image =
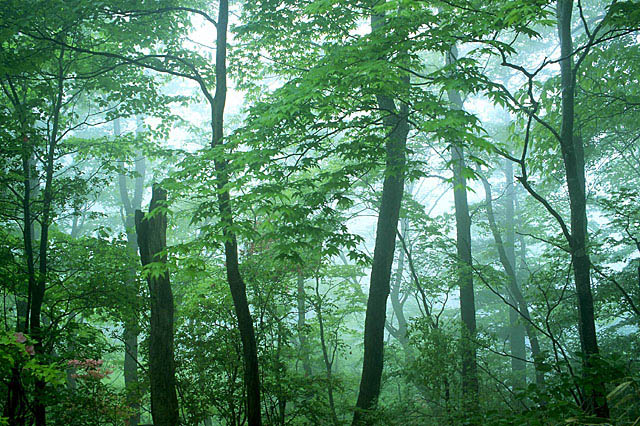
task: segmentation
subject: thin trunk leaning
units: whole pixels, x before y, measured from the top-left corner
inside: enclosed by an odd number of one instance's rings
[[[248,426],[262,425],[261,414],[259,368],[254,328],[246,293],[246,286],[240,273],[238,255],[237,238],[233,228],[233,210],[228,186],[229,180],[227,168],[228,163],[226,159],[220,158],[215,161],[220,217],[223,228],[227,278],[235,309],[243,350],[244,375],[246,396]],[[226,62],[227,50],[228,0],[220,0],[217,27],[216,54],[215,72],[216,76],[216,89],[212,104],[212,148],[218,147],[223,143],[224,131],[224,112],[227,89],[227,77]]]
[[[384,119],[384,127],[388,132],[385,148],[385,174],[376,231],[376,236],[365,320],[364,337],[364,353],[362,374],[353,422],[354,425],[369,424],[373,421],[369,419],[366,412],[375,409],[380,391],[383,365],[384,334],[386,318],[386,305],[390,290],[391,269],[394,257],[396,235],[400,209],[404,188],[404,171],[406,160],[406,145],[409,128],[407,115],[408,107],[404,104],[397,108],[394,100],[387,96],[377,95],[378,106],[386,115]],[[383,25],[384,17],[373,14],[371,19],[372,31],[376,31]],[[404,81],[408,87],[409,79],[405,76]]]
[[[497,248],[500,260],[507,275],[508,279],[509,291],[514,300],[513,307],[517,307],[517,311],[511,309],[515,314],[523,317],[524,321],[524,328],[530,341],[532,356],[534,361],[540,357],[540,348],[536,332],[531,323],[531,318],[528,306],[517,280],[518,276],[515,267],[515,251],[510,255],[504,244],[496,223],[494,212],[493,212],[491,187],[487,181],[483,178],[483,183],[485,190],[485,199],[487,207],[487,214],[489,223]],[[543,386],[544,382],[544,374],[540,369],[539,363],[534,362],[536,373],[536,382],[539,386]]]

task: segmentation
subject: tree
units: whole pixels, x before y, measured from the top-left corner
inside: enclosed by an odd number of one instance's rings
[[[390,282],[400,208],[403,194],[406,157],[406,144],[409,131],[409,125],[407,117],[408,109],[406,105],[397,106],[393,99],[386,95],[377,95],[379,109],[388,114],[383,120],[387,133],[385,145],[385,174],[379,210],[368,300],[365,321],[364,342],[365,346],[361,379],[357,402],[353,420],[354,425],[371,423],[363,415],[363,411],[375,408],[379,394],[383,367],[384,335],[386,316],[386,305],[390,290]],[[384,15],[373,15],[371,19],[372,32],[385,30]],[[402,77],[408,86],[409,76]]]
[[[257,351],[253,323],[246,295],[246,287],[239,270],[237,238],[233,228],[233,212],[228,184],[229,180],[227,169],[229,162],[225,159],[215,159],[215,165],[217,180],[218,198],[220,217],[223,223],[224,243],[227,277],[235,307],[243,348],[245,382],[247,398],[247,407],[248,425],[253,426],[261,424],[260,392],[260,384]],[[226,100],[227,85],[226,54],[227,50],[228,0],[220,0],[217,24],[216,53],[216,86],[215,95],[211,104],[212,148],[216,148],[222,145],[224,135],[223,130],[224,108]]]
[[[130,426],[137,426],[140,418],[138,371],[138,318],[135,314],[137,311],[134,307],[134,315],[128,315],[125,320],[123,336],[125,345],[124,364],[124,373],[125,385],[129,393],[129,406],[133,413],[129,421]],[[137,255],[138,250],[137,237],[135,230],[135,211],[140,210],[143,195],[146,166],[144,156],[139,152],[134,161],[136,174],[134,188],[133,197],[129,196],[127,185],[127,178],[121,171],[118,175],[118,186],[121,203],[124,210],[122,220],[127,238],[127,246],[132,255]],[[137,292],[136,275],[136,270],[132,268],[129,272],[129,285],[133,292]],[[116,137],[120,137],[121,132],[119,119],[115,119],[114,124],[114,133]],[[142,124],[138,117],[138,127]]]
[[[476,317],[475,298],[473,284],[471,238],[471,223],[467,198],[467,182],[466,177],[468,168],[465,163],[464,151],[463,147],[459,141],[452,141],[451,146],[451,161],[453,172],[453,184],[456,225],[456,245],[458,260],[458,285],[460,289],[460,307],[463,339],[461,344],[462,366],[462,383],[463,405],[467,410],[477,410],[478,406],[479,390],[475,344],[476,328]],[[463,110],[463,102],[459,93],[455,90],[448,90],[447,93],[453,108],[459,110]],[[453,46],[447,56],[447,64],[452,65],[458,60],[457,48]]]
[[[486,178],[481,177],[485,192],[485,199],[488,219],[491,230],[498,252],[500,261],[507,276],[508,284],[509,317],[511,329],[510,333],[512,362],[512,370],[517,376],[518,383],[522,386],[526,378],[525,371],[525,349],[524,334],[515,330],[522,316],[524,329],[529,339],[536,372],[536,383],[541,387],[544,383],[544,374],[540,369],[539,360],[541,353],[536,331],[530,315],[528,305],[518,283],[514,242],[514,211],[515,189],[513,183],[513,170],[511,161],[506,159],[504,171],[507,185],[506,193],[505,226],[507,230],[508,240],[504,241],[495,218],[491,186]]]
[[[593,365],[593,360],[599,353],[597,341],[590,273],[591,268],[587,242],[588,236],[587,225],[584,151],[582,140],[579,136],[574,134],[574,110],[576,75],[577,67],[574,68],[571,21],[573,1],[559,0],[557,4],[558,32],[560,43],[560,51],[562,119],[559,139],[565,170],[570,203],[571,219],[571,227],[569,239],[578,304],[580,340],[587,372]],[[589,412],[594,412],[600,417],[609,418],[604,382],[595,382],[593,390],[586,392],[585,409]]]
[[[146,272],[151,302],[151,324],[149,340],[149,367],[151,394],[151,409],[154,423],[161,426],[172,426],[179,423],[179,416],[176,389],[174,349],[174,324],[173,320],[174,314],[173,296],[167,266],[167,256],[166,233],[167,226],[166,201],[167,193],[158,185],[154,185],[148,214],[143,214],[141,210],[136,210],[135,217],[135,226],[142,265],[147,268]]]

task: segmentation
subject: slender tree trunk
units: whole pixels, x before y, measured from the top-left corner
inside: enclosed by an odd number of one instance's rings
[[[530,342],[532,358],[534,359],[534,364],[536,380],[536,383],[541,389],[545,384],[544,372],[539,368],[542,361],[542,355],[538,338],[538,335],[531,323],[531,319],[527,304],[521,292],[516,294],[516,297],[521,315],[523,315],[525,320],[525,329]],[[518,278],[520,283],[524,283],[528,281],[528,271],[526,267],[526,241],[523,235],[520,239],[520,266],[518,272]],[[520,290],[521,286],[519,283],[517,290]]]
[[[123,338],[125,347],[124,360],[124,380],[127,393],[126,403],[132,413],[128,420],[130,426],[137,426],[140,420],[140,400],[137,365],[138,351],[138,336],[139,332],[138,319],[138,308],[135,304],[131,309],[131,315],[127,315],[124,321],[124,329]],[[139,153],[135,160],[135,167],[136,175],[135,179],[133,199],[130,199],[127,184],[127,178],[121,172],[118,176],[118,184],[121,201],[124,210],[123,223],[127,237],[127,248],[133,257],[138,251],[137,236],[135,228],[135,211],[141,209],[141,205],[146,171],[146,160]],[[127,285],[134,296],[131,300],[136,300],[137,291],[136,274],[135,268],[131,268],[128,272]],[[121,133],[120,120],[116,119],[114,123],[114,134],[118,138]]]
[[[227,279],[234,304],[243,350],[245,389],[247,397],[247,418],[249,426],[261,425],[260,383],[256,341],[252,318],[248,303],[246,292],[246,287],[239,270],[237,239],[236,235],[233,231],[233,212],[228,185],[229,179],[226,159],[222,158],[215,161],[215,168],[217,176],[218,200],[221,221],[223,228]],[[220,0],[217,27],[216,54],[215,72],[216,76],[216,86],[215,95],[212,102],[212,149],[219,146],[223,143],[224,131],[224,109],[226,100],[227,84],[226,58],[227,52],[228,0]]]
[[[458,261],[458,283],[460,290],[460,301],[461,319],[463,324],[461,353],[462,363],[462,387],[463,409],[470,411],[477,411],[479,398],[479,386],[477,368],[475,339],[476,333],[476,315],[472,268],[471,235],[470,229],[471,225],[467,198],[466,179],[463,173],[465,167],[464,152],[463,147],[454,142],[451,146],[453,172],[454,196],[456,223],[456,242]],[[463,109],[463,102],[458,92],[454,90],[448,90],[448,99],[456,109]],[[457,50],[454,45],[447,56],[447,64],[453,64],[457,59]]]
[[[569,195],[571,218],[571,239],[569,243],[578,303],[578,326],[583,357],[583,371],[593,382],[590,390],[585,389],[584,410],[603,418],[609,418],[605,384],[597,374],[592,375],[593,359],[599,355],[596,332],[593,301],[590,278],[590,260],[587,247],[588,236],[586,208],[586,195],[584,161],[584,151],[582,139],[574,133],[574,114],[576,72],[574,68],[571,23],[573,0],[557,0],[557,20],[561,51],[560,69],[561,73],[562,100],[561,104],[562,118],[560,141]]]
[[[523,388],[526,384],[526,360],[525,329],[517,310],[518,304],[513,290],[518,287],[515,258],[515,191],[513,179],[513,165],[509,160],[505,160],[506,197],[505,202],[505,236],[504,247],[507,260],[511,267],[511,275],[509,275],[509,297],[514,308],[509,308],[510,332],[510,338],[512,371],[515,379],[515,386]]]
[[[353,420],[353,425],[370,424],[366,411],[375,409],[380,391],[383,365],[384,334],[386,318],[386,305],[390,290],[391,269],[394,257],[396,235],[400,209],[404,188],[404,170],[406,159],[406,144],[409,128],[407,117],[407,106],[403,103],[398,110],[394,101],[387,96],[379,95],[377,101],[380,109],[387,115],[384,119],[384,125],[388,132],[385,148],[386,157],[385,164],[385,175],[377,224],[376,235],[365,321],[363,366],[357,402]],[[384,24],[384,17],[375,15],[371,17],[372,32],[378,29]],[[406,77],[406,84],[410,83]]]
[[[7,398],[2,415],[8,419],[10,425],[21,426],[25,424],[26,406],[26,393],[21,381],[20,369],[15,365],[11,370],[11,378],[7,386]],[[25,322],[27,314],[27,302],[16,297],[16,332],[25,332]]]
[[[65,52],[62,48],[58,59],[57,92],[53,107],[52,124],[51,131],[48,138],[48,148],[46,156],[44,169],[45,173],[45,182],[42,205],[42,211],[40,219],[40,229],[39,260],[38,274],[31,300],[30,321],[30,334],[36,340],[35,349],[36,353],[42,354],[44,350],[43,341],[44,337],[41,327],[41,313],[45,294],[48,270],[49,229],[53,218],[53,180],[55,168],[55,162],[59,128],[59,123],[64,93],[64,72],[63,61]],[[35,401],[33,405],[33,409],[36,426],[46,426],[45,386],[46,382],[38,378],[35,382]]]
[[[286,374],[286,364],[282,362],[281,357],[283,337],[284,331],[282,321],[277,322],[277,334],[275,356],[275,372],[274,377],[275,381],[276,403],[276,409],[277,419],[276,424],[283,426],[286,424],[286,414],[287,398],[285,393],[283,390],[283,373]]]
[[[28,152],[23,153],[24,192],[23,207],[23,236],[25,251],[25,258],[27,265],[28,281],[27,300],[23,315],[18,315],[18,323],[16,329],[18,331],[27,332],[29,329],[30,318],[31,298],[36,286],[36,278],[34,254],[34,228],[33,223],[34,219],[31,212],[31,205],[33,197],[32,190],[34,188],[31,173],[32,166],[30,159],[32,149],[24,147]],[[29,144],[26,134],[24,140],[25,145]]]
[[[523,321],[524,330],[529,338],[536,374],[536,383],[539,387],[544,385],[544,373],[539,369],[540,347],[535,329],[532,325],[528,305],[518,283],[518,279],[522,281],[524,273],[518,274],[515,268],[515,250],[509,251],[503,241],[495,220],[495,216],[493,211],[491,187],[486,179],[482,179],[485,190],[485,199],[487,207],[487,214],[489,223],[498,251],[500,260],[507,275],[509,288],[510,302],[517,310],[511,308],[510,311],[522,317]],[[512,176],[512,169],[507,166],[506,171],[506,176]],[[515,195],[510,202],[510,197],[507,192],[507,203],[515,201]],[[519,353],[519,357],[523,358],[524,349],[520,349]],[[511,226],[508,219],[507,221],[507,227]],[[509,209],[507,209],[507,215],[509,215]],[[521,250],[526,250],[523,246]]]
[[[509,324],[509,338],[511,358],[511,366],[514,383],[513,381],[514,388],[524,388],[526,384],[526,357],[525,330],[518,312],[510,306],[508,310]],[[509,302],[512,306],[517,307],[518,303],[510,291],[508,295]]]
[[[16,332],[26,332],[28,329],[30,297],[36,284],[36,279],[34,263],[33,244],[33,231],[31,211],[31,201],[32,203],[29,155],[26,151],[31,151],[25,147],[25,153],[23,153],[23,171],[24,175],[23,202],[23,237],[25,249],[25,260],[27,264],[28,282],[28,301],[23,301],[16,297],[16,309],[17,313],[16,322]],[[20,426],[25,424],[26,402],[25,388],[23,387],[19,368],[13,367],[11,377],[7,390],[7,401],[3,411],[3,417],[6,417],[13,424]],[[28,141],[25,135],[23,144],[27,145]]]
[[[26,300],[21,300],[20,295],[16,295],[16,332],[29,332],[31,296],[36,287],[36,277],[34,255],[34,220],[31,210],[31,204],[34,198],[33,189],[38,182],[31,176],[33,153],[33,147],[28,134],[27,119],[27,112],[19,94],[18,89],[10,77],[5,76],[8,89],[2,85],[6,95],[13,106],[22,128],[20,134],[22,146],[22,170],[23,176],[22,211],[24,255],[27,272],[27,295]],[[7,398],[3,411],[3,417],[7,418],[10,423],[20,426],[25,424],[26,407],[26,395],[21,379],[20,371],[16,365],[11,370],[11,378],[7,387]]]
[[[166,213],[162,210],[165,206],[167,196],[166,191],[154,184],[149,210],[154,215],[145,215],[138,209],[135,214],[135,224],[142,266],[154,264],[146,278],[149,286],[151,305],[151,314],[149,342],[149,364],[152,418],[156,426],[176,426],[179,422],[179,415],[176,388],[173,331],[173,321],[174,313],[173,298],[168,271],[166,267],[167,258],[166,251],[166,234],[167,220]]]
[[[306,297],[304,285],[304,273],[299,269],[297,279],[297,301],[298,315],[297,326],[299,345],[300,357],[302,361],[303,369],[305,376],[308,377],[312,375],[311,365],[310,360],[305,327],[306,319]]]
[[[315,288],[316,298],[315,308],[319,326],[321,347],[324,359],[327,382],[327,390],[329,403],[332,419],[334,425],[339,425],[339,421],[336,412],[333,391],[332,366],[333,362],[329,355],[325,335],[323,314],[322,311],[322,300],[319,289],[320,282],[319,277],[316,276],[316,284]]]
[[[410,359],[411,355],[407,336],[408,324],[404,312],[404,305],[401,299],[401,295],[402,279],[404,270],[405,256],[404,250],[399,251],[396,275],[390,291],[390,297],[392,308],[398,322],[398,326],[394,336],[402,346],[408,359]],[[406,241],[408,240],[409,226],[407,218],[400,220],[400,230],[402,237]]]

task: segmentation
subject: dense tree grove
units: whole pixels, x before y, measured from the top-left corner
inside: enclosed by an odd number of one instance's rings
[[[4,0],[0,5],[0,319],[0,425],[477,425],[640,424],[640,0]]]

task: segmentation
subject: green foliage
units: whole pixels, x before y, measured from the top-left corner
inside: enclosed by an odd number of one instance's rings
[[[565,189],[566,171],[557,135],[563,121],[554,2],[511,0],[406,1],[266,0],[232,3],[232,21],[228,40],[230,84],[244,96],[241,114],[227,117],[225,142],[211,148],[210,111],[198,102],[213,100],[217,87],[214,52],[210,49],[217,4],[198,0],[132,1],[7,0],[0,7],[0,284],[3,294],[3,330],[23,329],[25,305],[34,299],[33,281],[45,286],[40,340],[7,330],[0,335],[1,401],[16,370],[30,405],[35,401],[37,380],[44,380],[49,424],[123,424],[132,411],[121,377],[123,328],[139,332],[138,385],[144,412],[148,403],[146,374],[149,300],[144,278],[171,273],[175,304],[175,352],[181,413],[185,425],[209,421],[237,425],[245,420],[242,347],[227,281],[222,246],[235,234],[257,339],[264,419],[268,424],[329,424],[350,422],[362,359],[362,331],[374,225],[369,219],[379,208],[390,113],[406,115],[411,127],[407,145],[406,196],[403,201],[387,322],[382,394],[370,422],[381,424],[595,424],[579,405],[597,380],[605,380],[614,423],[638,424],[638,374],[640,181],[638,1],[581,1],[573,8],[576,92],[574,129],[584,148],[594,306],[601,357],[583,370],[568,241],[549,211],[518,185],[514,234],[508,237],[502,153],[516,157],[515,172],[570,225],[570,201]],[[120,182],[140,177],[133,164],[144,155],[149,173],[169,191],[169,203],[156,211],[170,216],[168,264],[153,263],[141,269],[127,210],[120,199]],[[474,180],[480,173],[493,183],[496,220],[505,243],[515,249],[514,269],[531,317],[510,319],[510,291]],[[462,169],[471,210],[473,267],[461,266],[456,250],[456,219],[451,210],[452,147],[463,147],[467,162]],[[460,347],[471,344],[478,350],[480,404],[473,412],[462,412]],[[478,335],[462,335],[458,322],[457,277],[462,267],[474,277]],[[526,339],[525,372],[514,372],[510,346],[514,325],[531,325],[542,351],[535,360]],[[220,194],[229,193],[232,218],[220,213]],[[381,95],[394,101],[393,112],[379,108]],[[463,98],[462,108],[449,102],[454,91]],[[460,51],[454,61],[444,60],[454,46]],[[369,22],[373,14],[383,17],[372,31]],[[105,358],[113,374],[93,363]],[[546,382],[535,385],[535,366]]]

